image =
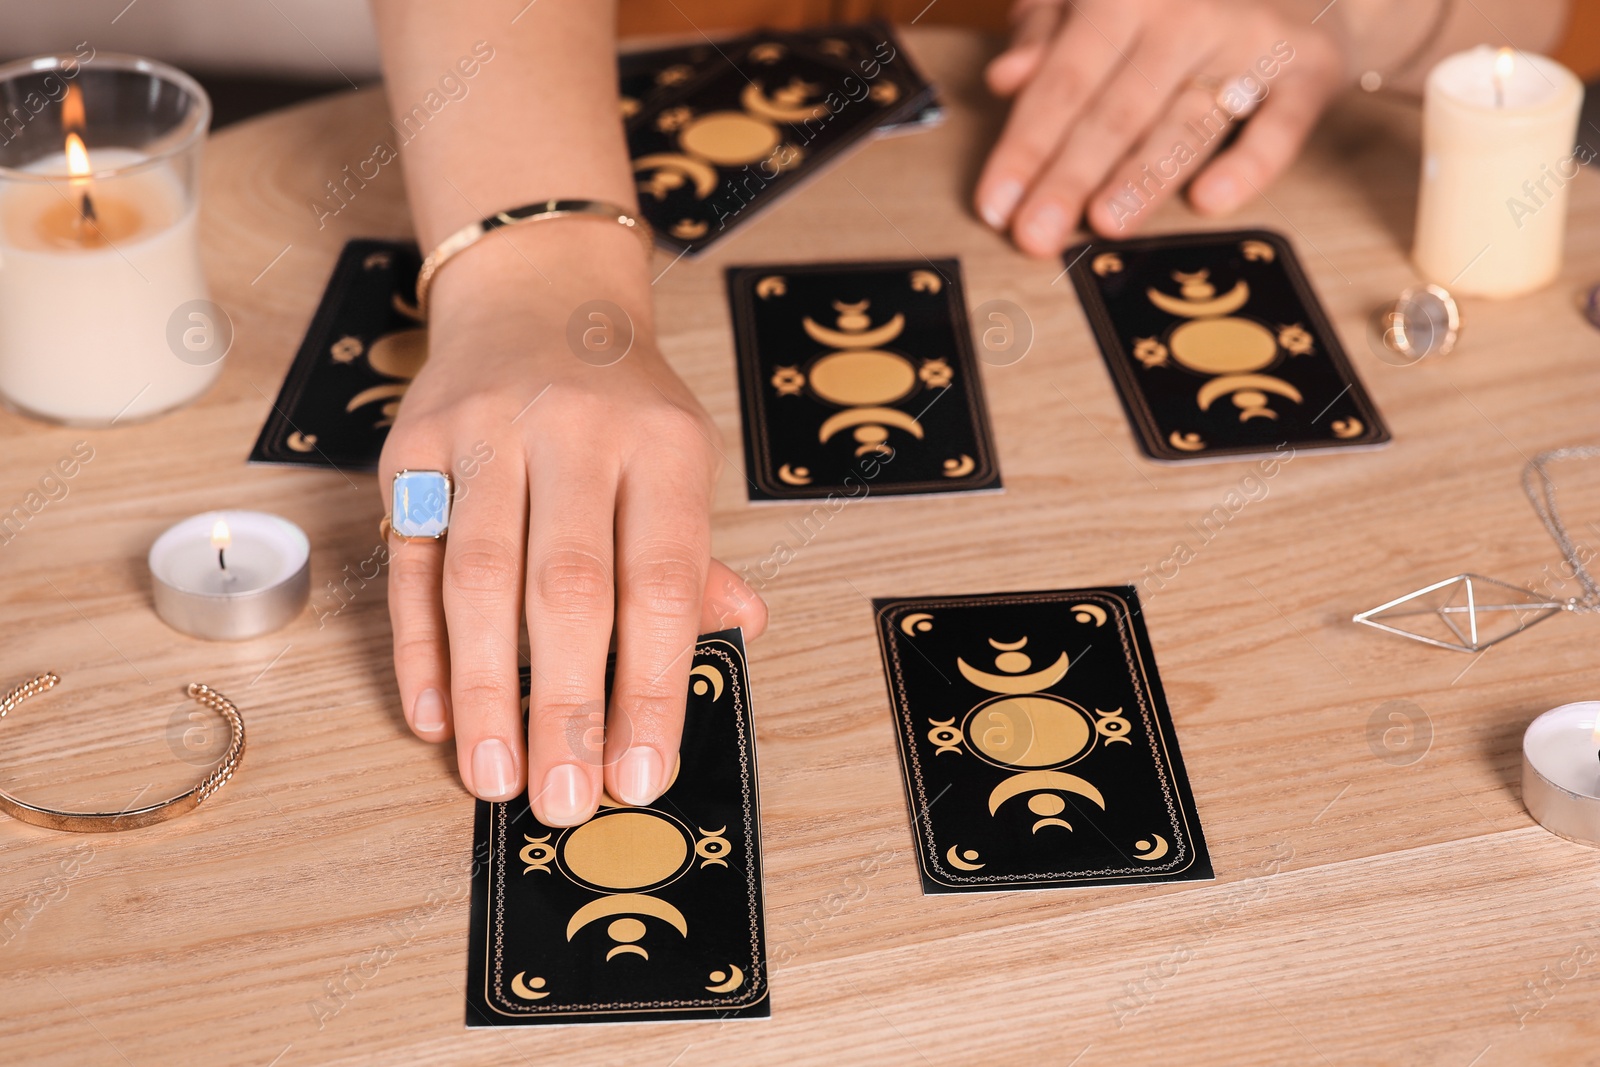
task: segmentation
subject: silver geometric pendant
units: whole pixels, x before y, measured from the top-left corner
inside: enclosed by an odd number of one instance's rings
[[[1576,601],[1552,601],[1540,598],[1523,587],[1473,574],[1458,574],[1353,616],[1353,621],[1437,647],[1476,653],[1517,633],[1559,611],[1574,609]],[[1391,624],[1400,619],[1408,620],[1406,626]]]

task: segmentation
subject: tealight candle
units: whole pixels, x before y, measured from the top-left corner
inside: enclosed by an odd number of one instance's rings
[[[1600,702],[1581,702],[1562,705],[1537,717],[1525,732],[1523,743],[1522,787],[1524,804],[1538,822],[1552,832],[1581,844],[1600,845]]]
[[[55,421],[93,425],[146,418],[193,400],[216,379],[229,330],[215,319],[201,265],[197,221],[199,157],[211,113],[200,85],[170,66],[134,57],[102,55],[89,66],[70,56],[38,57],[0,67],[0,95],[11,118],[0,144],[0,396],[23,413]]]
[[[1427,77],[1423,111],[1422,168],[1413,259],[1424,276],[1457,294],[1504,297],[1531,291],[1552,282],[1560,270],[1567,201],[1567,187],[1584,160],[1574,150],[1584,86],[1572,72],[1548,57],[1481,46],[1443,59]]]
[[[157,614],[173,628],[189,635],[211,640],[239,640],[264,634],[286,625],[304,609],[309,599],[309,540],[298,526],[280,517],[256,511],[226,511],[194,515],[167,529],[152,545],[148,559]]]

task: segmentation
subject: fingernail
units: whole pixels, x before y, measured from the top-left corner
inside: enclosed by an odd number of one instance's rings
[[[1203,210],[1214,212],[1227,212],[1238,206],[1241,199],[1241,188],[1239,182],[1231,176],[1224,174],[1211,176],[1196,189],[1196,199]]]
[[[563,826],[575,824],[588,814],[592,806],[592,786],[585,770],[576,764],[564,763],[553,767],[547,774],[538,800],[540,819],[550,825]]]
[[[512,753],[504,742],[494,737],[480,742],[473,751],[472,764],[474,785],[479,796],[491,800],[508,799],[513,792],[515,780],[515,768]]]
[[[986,223],[997,230],[1004,229],[1023,192],[1023,184],[1013,179],[1005,179],[998,183],[985,199],[982,209],[982,215]]]
[[[429,688],[419,695],[413,709],[413,727],[418,733],[432,734],[441,732],[445,728],[446,712],[442,695],[437,689]]]
[[[655,800],[659,793],[663,766],[660,756],[653,748],[643,745],[637,745],[630,748],[618,762],[616,777],[620,800],[631,805],[645,805]]]
[[[1024,233],[1035,246],[1052,248],[1063,243],[1065,239],[1068,223],[1065,213],[1059,206],[1053,203],[1046,203],[1032,214],[1024,225]]]

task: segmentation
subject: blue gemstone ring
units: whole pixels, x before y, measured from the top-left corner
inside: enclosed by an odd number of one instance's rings
[[[400,540],[437,540],[445,537],[449,525],[452,491],[452,480],[449,474],[435,470],[401,470],[394,477],[392,486],[391,513],[383,523]]]

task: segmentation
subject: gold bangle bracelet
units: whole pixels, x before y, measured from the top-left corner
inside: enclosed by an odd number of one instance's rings
[[[67,812],[31,805],[0,790],[0,810],[21,821],[52,829],[73,832],[110,832],[137,828],[166,820],[195,809],[231,778],[241,762],[245,747],[244,725],[238,709],[230,700],[204,684],[192,683],[187,688],[187,694],[198,703],[219,713],[231,727],[231,739],[226,752],[209,774],[196,786],[170,799],[139,808],[130,807],[120,812]],[[60,681],[60,676],[51,671],[13,687],[0,701],[0,718],[29,698],[54,688]]]
[[[417,278],[416,291],[418,313],[426,320],[428,312],[428,298],[434,277],[446,262],[493,231],[502,227],[561,218],[590,217],[615,222],[639,234],[648,256],[653,252],[654,234],[648,223],[620,206],[605,201],[574,199],[551,199],[500,212],[461,228],[442,240],[424,259]]]

